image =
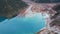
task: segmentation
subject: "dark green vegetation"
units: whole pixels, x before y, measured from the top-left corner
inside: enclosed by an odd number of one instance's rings
[[[4,16],[9,18],[16,15],[17,13],[18,15],[18,10],[21,9],[22,9],[28,5],[24,3],[26,2],[24,2],[20,0],[0,0],[0,16]]]
[[[12,18],[16,16],[17,16],[18,13],[19,15],[19,11],[18,10],[22,9],[28,6],[26,3],[21,0],[0,0],[0,16],[8,18]]]
[[[60,0],[30,0],[35,2],[38,3],[56,3],[60,2]]]

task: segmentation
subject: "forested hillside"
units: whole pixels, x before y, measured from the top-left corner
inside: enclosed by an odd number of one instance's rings
[[[15,17],[19,14],[19,11],[18,10],[22,9],[27,6],[28,6],[26,3],[21,0],[0,0],[0,22],[6,19],[9,19]]]
[[[18,14],[18,10],[23,8],[27,6],[27,4],[21,0],[0,0],[0,16],[3,16],[9,18],[13,16],[16,16]]]

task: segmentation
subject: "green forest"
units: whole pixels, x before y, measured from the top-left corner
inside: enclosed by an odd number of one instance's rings
[[[18,10],[23,8],[29,5],[26,4],[26,3],[21,0],[0,0],[0,16],[6,17],[9,18],[14,17],[19,13]]]

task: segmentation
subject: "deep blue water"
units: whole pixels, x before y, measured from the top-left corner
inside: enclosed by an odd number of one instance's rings
[[[7,19],[1,22],[0,25],[0,34],[34,34],[39,31],[41,30],[39,29],[43,29],[41,28],[45,27],[45,22],[42,16],[43,15],[38,14],[34,14],[36,15],[32,17],[16,17],[9,20]]]
[[[8,18],[1,16],[0,17],[0,22],[4,21],[4,20]]]

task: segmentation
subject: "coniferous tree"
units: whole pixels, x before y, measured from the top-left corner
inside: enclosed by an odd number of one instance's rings
[[[26,3],[21,0],[0,0],[0,17],[12,18],[18,15],[19,11],[17,10],[23,9],[23,8],[28,6]]]
[[[18,10],[23,8],[27,6],[28,5],[24,2],[20,0],[0,0],[0,16],[6,16],[4,17],[8,16],[8,18],[12,17],[14,15],[18,14]]]

